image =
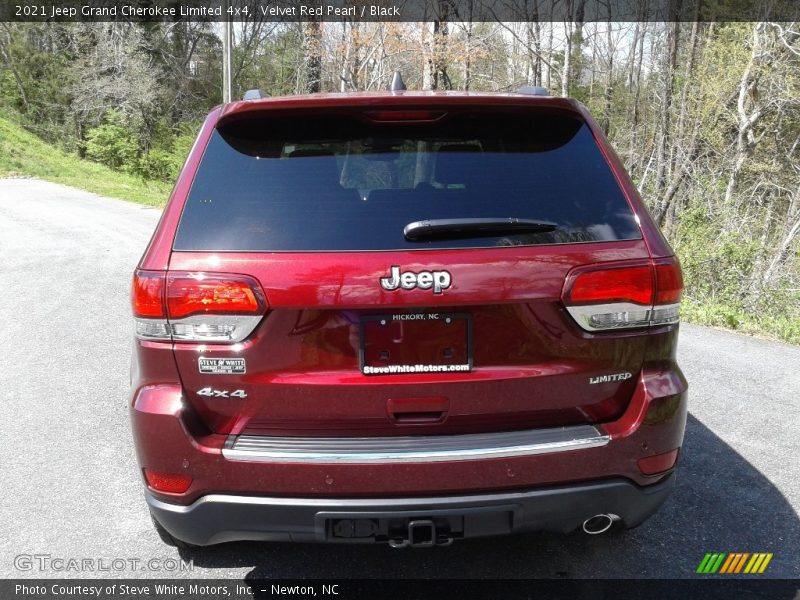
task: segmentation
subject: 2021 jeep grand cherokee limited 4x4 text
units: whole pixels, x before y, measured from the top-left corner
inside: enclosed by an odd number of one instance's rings
[[[682,279],[678,262],[647,212],[623,167],[585,108],[575,101],[538,95],[390,92],[258,99],[219,106],[209,114],[134,277],[132,298],[136,327],[131,406],[132,425],[149,507],[162,537],[177,543],[204,545],[234,540],[383,541],[397,546],[446,544],[458,538],[533,530],[601,532],[611,525],[634,527],[654,513],[674,487],[674,470],[685,427],[687,385],[675,361]]]

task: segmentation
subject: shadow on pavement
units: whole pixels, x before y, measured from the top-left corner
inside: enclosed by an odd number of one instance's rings
[[[799,578],[800,574],[800,521],[794,509],[769,479],[690,414],[676,491],[656,515],[637,529],[590,537],[580,532],[564,535],[541,533],[460,541],[449,547],[413,550],[393,549],[386,545],[345,545],[265,543],[235,543],[182,552],[181,557],[205,568],[252,568],[245,581],[272,578],[678,578],[695,577],[695,571],[706,552],[774,552],[774,557],[763,577]]]

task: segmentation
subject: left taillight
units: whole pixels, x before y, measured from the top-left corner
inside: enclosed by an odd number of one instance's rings
[[[266,300],[258,282],[250,276],[214,273],[165,272],[137,270],[134,275],[132,293],[132,303],[136,326],[136,335],[141,339],[179,341],[220,342],[234,343],[244,340],[257,326],[267,309]]]
[[[570,272],[566,279],[562,293],[562,302],[577,323],[586,331],[597,331],[654,326],[677,323],[679,319],[679,305],[683,284],[679,263],[675,257],[644,262],[599,264],[579,267]]]
[[[141,339],[150,340],[171,340],[171,335],[166,316],[165,301],[165,272],[138,270],[134,273],[131,295],[132,310],[134,315],[136,336]]]

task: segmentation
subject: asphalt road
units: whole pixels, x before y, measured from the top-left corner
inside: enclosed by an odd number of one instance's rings
[[[767,576],[800,578],[800,441],[800,347],[684,324],[681,331],[680,360],[691,386],[690,415],[677,491],[657,515],[637,530],[604,536],[538,534],[463,542],[431,550],[394,550],[386,546],[342,546],[238,543],[181,553],[161,543],[150,524],[135,463],[126,407],[132,326],[128,306],[129,278],[155,226],[159,211],[34,180],[0,179],[0,312],[3,330],[0,339],[0,449],[2,456],[0,495],[0,577],[121,576],[284,577],[433,577],[525,578],[530,577],[691,577],[705,552],[774,552]],[[134,569],[129,559],[148,560],[152,558],[190,560],[193,571],[164,572]],[[56,559],[91,559],[111,570],[98,573],[58,570]],[[19,561],[18,555],[39,555],[43,558]]]

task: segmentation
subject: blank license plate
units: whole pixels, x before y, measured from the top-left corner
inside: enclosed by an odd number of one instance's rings
[[[471,315],[460,313],[399,313],[365,316],[360,321],[360,364],[362,372],[367,375],[467,372],[472,369],[471,327]]]

